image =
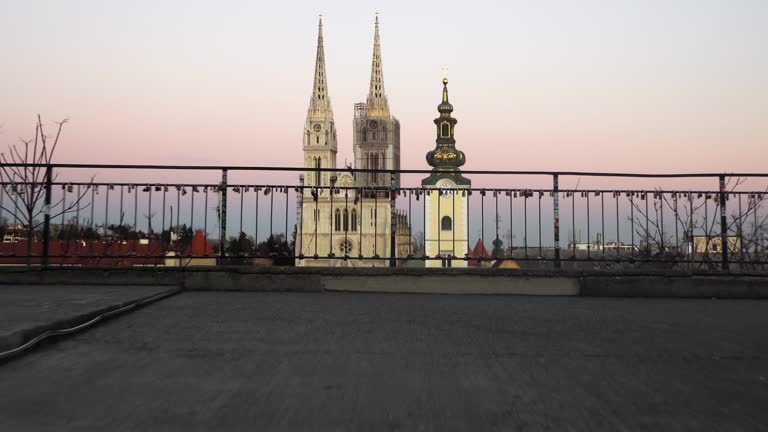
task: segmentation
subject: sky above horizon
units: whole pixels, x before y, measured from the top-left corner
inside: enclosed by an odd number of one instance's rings
[[[380,14],[384,80],[392,112],[401,122],[402,167],[408,169],[428,169],[423,155],[434,147],[436,107],[440,101],[443,66],[448,67],[450,97],[455,109],[457,146],[467,154],[467,170],[560,170],[646,172],[765,172],[768,149],[768,4],[763,0],[530,1],[354,2],[153,1],[107,2],[94,0],[48,1],[0,0],[0,147],[32,137],[38,112],[52,128],[54,121],[69,118],[57,157],[57,162],[265,165],[300,166],[303,123],[312,87],[319,13],[323,15],[328,85],[338,131],[339,165],[352,160],[353,104],[365,100],[370,72],[375,12]]]

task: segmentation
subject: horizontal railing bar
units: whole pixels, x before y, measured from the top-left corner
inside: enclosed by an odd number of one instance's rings
[[[261,166],[225,166],[203,165],[166,165],[144,164],[87,164],[65,163],[54,163],[49,165],[54,168],[83,169],[133,169],[156,170],[205,170],[252,171],[317,172],[379,173],[410,174],[430,174],[434,172],[441,172],[425,169],[403,169],[399,170],[348,168],[320,168]],[[603,172],[569,171],[527,170],[461,170],[461,174],[488,175],[535,175],[550,176],[554,175],[565,176],[610,177],[645,178],[701,178],[725,176],[730,177],[757,177],[768,178],[768,173],[740,173],[736,172],[704,173],[631,173],[619,172],[615,173]],[[2,164],[7,167],[31,167],[46,168],[48,164],[17,163]]]
[[[707,190],[701,189],[573,189],[559,188],[558,191],[561,195],[565,193],[572,193],[576,194],[587,193],[624,194],[628,193],[643,194],[719,194],[719,191],[712,189]],[[51,183],[55,186],[105,186],[166,187],[170,189],[199,187],[204,188],[218,188],[221,184],[205,183],[175,183],[133,182],[129,183],[123,182],[78,182],[60,181]],[[494,193],[513,193],[530,192],[536,194],[540,192],[548,194],[553,193],[555,189],[537,188],[496,188],[480,187],[458,188],[422,187],[396,187],[395,191],[418,192],[426,190],[430,191],[457,192],[465,191]],[[283,188],[309,190],[317,189],[322,190],[330,190],[332,186],[319,186],[288,184],[279,184],[227,183],[227,189],[241,188],[262,189],[267,188],[276,189]],[[341,191],[366,191],[391,192],[392,188],[384,186],[333,186],[333,189]],[[758,190],[738,191],[734,190],[725,193],[733,195],[763,194],[768,193],[768,190]],[[18,186],[39,185],[43,182],[0,182],[0,186]]]

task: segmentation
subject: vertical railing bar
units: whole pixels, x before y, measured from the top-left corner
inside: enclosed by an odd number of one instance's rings
[[[194,222],[194,215],[195,199],[195,195],[197,186],[192,186],[190,192],[190,229],[193,231],[193,237],[195,233]]]
[[[678,192],[676,191],[673,196],[674,201],[673,203],[674,207],[673,209],[675,221],[675,244],[676,254],[680,254],[679,231],[679,224],[678,201]]]
[[[124,216],[124,187],[122,184],[120,187],[120,195],[119,218],[119,225],[123,225],[124,221],[123,222]],[[77,224],[79,227],[79,207],[80,209],[79,202],[76,208],[76,218]],[[78,191],[77,196],[80,197],[80,187],[78,184]]]
[[[45,179],[44,215],[43,234],[42,267],[47,267],[49,262],[50,232],[50,221],[51,215],[50,208],[52,196],[53,166],[47,164],[46,168]],[[26,242],[32,242],[33,238],[28,238]],[[30,219],[29,223],[31,228],[33,222]]]
[[[646,221],[645,227],[646,255],[651,255],[651,236],[649,228],[649,200],[647,196],[647,190],[643,194],[645,205],[645,223]]]
[[[290,241],[288,229],[289,202],[290,196],[289,198],[290,188],[287,186],[284,187],[285,193],[285,199],[286,203],[285,210],[285,239],[286,243],[289,247],[290,251]],[[293,254],[295,255],[295,239],[294,242],[294,250]],[[297,234],[298,237],[298,231]]]
[[[688,193],[689,207],[689,215],[688,228],[689,232],[688,236],[688,241],[689,245],[687,254],[689,258],[693,258],[694,254],[694,243],[693,236],[694,224],[693,213],[694,209],[693,204],[693,193],[689,191]]]
[[[499,223],[498,200],[498,190],[494,190],[495,208],[495,218],[494,222],[495,230],[495,237],[494,242],[497,242],[499,239]],[[492,250],[492,257],[493,255],[493,251],[496,247],[494,244],[494,248]],[[499,257],[495,257],[493,258],[497,258]]]
[[[204,236],[206,244],[208,239],[207,230],[208,208],[208,199],[209,189],[208,187],[204,187],[205,196],[204,199]],[[164,201],[162,202],[165,202],[165,191],[164,193],[163,199]]]
[[[586,204],[587,217],[587,259],[591,259],[591,248],[592,244],[591,239],[591,231],[590,208],[590,198],[589,191],[585,191],[587,206]]]
[[[604,191],[600,191],[601,203],[601,233],[600,238],[601,240],[600,245],[602,252],[602,259],[605,259],[606,254],[605,245],[605,235],[606,237],[605,228],[605,218]]]
[[[167,185],[163,185],[162,188],[162,193],[163,191],[162,198],[162,224],[161,233],[165,230],[166,214],[166,199],[167,189],[168,189]],[[206,195],[207,193],[207,188],[206,190]],[[206,206],[207,208],[207,203]],[[170,229],[169,232],[170,234]],[[206,235],[207,236],[207,232]]]
[[[513,190],[507,190],[506,192],[509,198],[509,218],[510,240],[509,250],[510,252],[510,257],[513,253],[513,244],[514,234],[513,227],[514,229],[513,222]]]
[[[334,255],[333,250],[333,235],[335,219],[335,214],[333,201],[334,197],[334,186],[333,177],[331,177],[330,187],[329,189],[330,197],[329,220],[329,251],[328,256],[331,257]]]
[[[618,191],[614,191],[615,195],[616,225],[617,223],[616,230],[617,237],[616,240],[616,256],[617,260],[621,260],[621,253],[620,230],[620,216],[619,201],[621,193]]]
[[[110,185],[106,185],[105,209],[104,231],[104,235],[106,236],[109,225],[109,201]],[[64,192],[64,199],[66,196],[66,189]],[[64,207],[62,205],[62,211],[64,211]],[[63,227],[63,223],[62,224],[62,229]],[[62,220],[63,221],[63,217]]]
[[[218,208],[219,216],[219,257],[224,260],[226,253],[227,217],[228,169],[221,169],[221,182],[219,186],[219,204]]]
[[[542,191],[539,191],[538,196],[538,236],[539,258],[543,258],[542,237],[542,230],[541,207],[541,203],[543,196]]]
[[[445,258],[442,254],[441,235],[442,228],[441,223],[441,218],[442,212],[441,214],[442,189],[438,187],[437,191],[438,195],[437,200],[437,218],[436,216],[437,234],[438,238],[437,239],[437,255],[441,257],[442,266],[445,267]]]
[[[269,186],[270,204],[270,238],[274,238],[273,226],[274,208],[274,199],[275,193],[273,189],[275,189],[273,187]]]
[[[484,234],[484,206],[485,190],[481,190],[480,192],[481,198],[480,197],[481,205],[481,216],[480,214],[481,222],[481,231],[480,236],[481,240],[482,248],[487,251],[485,247]],[[485,257],[481,256],[481,260]]]
[[[61,226],[63,230],[65,223],[66,199],[67,193],[67,185],[62,185],[62,194],[61,217]],[[4,188],[0,188],[0,219],[2,219],[2,209],[3,201],[2,196]]]
[[[739,232],[738,237],[739,245],[740,259],[743,260],[745,255],[744,250],[743,225],[744,216],[742,208],[742,193],[737,193],[738,199],[739,215],[738,220],[738,230]]]
[[[314,186],[314,190],[313,197],[315,204],[315,211],[313,215],[313,219],[314,235],[314,258],[316,261],[319,257],[318,252],[318,227],[320,222],[319,207],[319,194],[321,193],[321,189],[319,189],[319,186]]]
[[[422,194],[423,218],[423,239],[422,256],[428,258],[426,249],[427,243],[427,235],[426,226],[427,222],[426,211],[426,203],[428,190],[422,185],[421,196]]]
[[[726,272],[729,268],[729,253],[728,234],[727,217],[726,190],[725,175],[719,175],[719,196],[721,233],[721,246],[722,268]]]
[[[659,195],[660,219],[660,251],[663,255],[665,251],[664,226],[664,192],[660,190]]]
[[[571,191],[572,205],[572,257],[575,261],[576,257],[576,236],[575,213],[575,197],[576,191],[575,189]]]
[[[152,221],[153,217],[152,212],[152,197],[153,185],[149,184],[147,187],[149,192],[148,201],[148,213],[147,218],[148,220],[147,237],[151,240],[153,236],[152,229]],[[106,199],[108,203],[109,196],[109,186],[106,187],[107,191]],[[147,253],[149,254],[152,252],[148,249]],[[106,206],[108,209],[108,204]],[[105,226],[107,225],[105,222]]]
[[[528,231],[527,220],[527,202],[529,193],[527,189],[523,191],[524,195],[524,255],[526,259],[529,257],[528,252],[528,240],[527,235]]]
[[[409,230],[412,229],[412,193],[414,193],[410,190],[406,193],[408,193],[408,222]],[[412,244],[413,242],[411,237],[411,233],[409,231],[408,249],[409,247],[409,255],[413,254],[412,248]]]
[[[137,215],[138,211],[138,195],[139,191],[136,185],[133,185],[132,188],[133,188],[134,196],[134,220],[133,227],[134,231],[138,231],[138,219]]]
[[[296,193],[299,194],[298,205],[300,206],[299,213],[299,220],[296,222],[297,236],[299,240],[298,245],[298,251],[294,246],[294,255],[298,255],[303,262],[304,256],[303,242],[304,236],[304,216],[303,214],[305,194],[304,183],[302,180],[301,184],[302,188],[296,190]]]
[[[456,200],[455,202],[456,197],[457,189],[452,189],[452,214],[451,218],[452,222],[451,224],[452,232],[452,250],[450,258],[452,260],[456,258],[456,227],[455,208]],[[452,263],[451,266],[452,268]]]
[[[90,214],[90,226],[92,230],[94,230],[95,222],[95,211],[94,213],[95,207],[95,196],[96,188],[98,188],[98,185],[93,184],[95,185],[91,185],[91,191]],[[136,229],[136,225],[134,222],[134,232]],[[91,244],[93,243],[92,241]]]
[[[240,192],[239,193],[240,198],[239,215],[239,230],[237,235],[238,241],[242,232],[243,234],[243,225],[244,203],[244,199],[245,191],[242,186],[238,186]]]
[[[557,270],[561,267],[560,246],[560,217],[559,184],[559,175],[554,173],[553,178],[553,219],[554,241],[554,260],[555,258],[554,266]]]
[[[342,221],[344,230],[343,254],[345,258],[348,258],[350,252],[347,248],[348,240],[348,232],[350,219],[350,215],[348,205],[348,189],[345,188],[345,210]],[[287,218],[287,212],[286,215]]]
[[[630,195],[630,210],[631,228],[630,232],[631,238],[631,256],[635,256],[635,244],[634,240],[635,234],[635,230],[634,207],[634,200],[635,192],[631,190]]]
[[[254,243],[258,250],[258,234],[259,212],[259,197],[261,189],[254,184],[255,202],[255,224],[254,239]]]
[[[356,197],[358,197],[359,218],[358,231],[359,229],[358,252],[358,258],[363,259],[362,244],[364,225],[364,207],[363,209],[364,192],[363,188],[357,188],[356,191]]]

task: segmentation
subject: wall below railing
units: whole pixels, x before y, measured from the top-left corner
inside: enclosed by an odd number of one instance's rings
[[[138,269],[74,269],[6,268],[0,269],[0,285],[23,285],[32,284],[61,285],[63,290],[66,285],[167,285],[180,286],[189,291],[260,291],[335,292],[426,293],[436,294],[578,296],[601,297],[669,297],[692,298],[768,298],[768,277],[759,275],[681,274],[650,273],[644,274],[625,274],[606,272],[567,272],[472,269],[441,269],[433,271],[422,269],[369,269],[323,268],[304,269],[268,267],[264,268],[217,267],[180,270],[150,268]]]

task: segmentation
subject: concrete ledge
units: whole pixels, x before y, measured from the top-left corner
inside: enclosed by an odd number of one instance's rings
[[[240,291],[286,291],[309,292],[323,292],[322,276],[317,274],[306,274],[256,273],[247,273],[227,271],[212,272],[205,271],[203,272],[192,272],[184,273],[182,285],[186,290]]]
[[[0,284],[107,285],[167,285],[180,286],[187,290],[319,292],[324,291],[471,294],[567,295],[571,296],[729,298],[768,298],[768,275],[754,274],[687,274],[663,272],[651,272],[639,273],[600,271],[588,272],[540,270],[536,271],[526,270],[474,268],[467,269],[347,268],[243,267],[218,266],[189,268],[80,269],[66,268],[0,268]]]
[[[665,277],[653,276],[606,276],[582,277],[580,295],[591,297],[668,297],[691,298],[754,299],[768,299],[768,277],[700,276],[669,276]]]
[[[356,276],[322,276],[324,289],[328,291],[408,293],[459,294],[497,294],[520,295],[546,295],[575,296],[579,295],[579,279],[560,277],[500,276],[450,275],[428,274],[424,275]]]

